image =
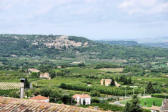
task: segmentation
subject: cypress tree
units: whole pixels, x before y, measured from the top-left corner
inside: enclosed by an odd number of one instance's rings
[[[143,110],[140,106],[140,102],[138,97],[136,96],[138,95],[134,95],[132,98],[132,99],[129,103],[128,101],[123,111],[124,112],[143,112]]]
[[[146,88],[146,92],[150,94],[155,92],[155,91],[151,82],[149,82]]]

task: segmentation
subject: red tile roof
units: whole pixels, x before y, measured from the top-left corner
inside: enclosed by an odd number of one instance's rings
[[[65,105],[63,104],[47,103],[41,103],[40,101],[40,103],[34,100],[18,99],[12,98],[0,97],[0,112],[104,112],[106,111],[97,110],[86,108],[82,108],[74,106]],[[112,111],[107,111],[110,112]]]
[[[77,94],[73,95],[73,98],[78,98],[76,97],[85,98],[92,98],[87,94]]]
[[[39,95],[31,98],[29,99],[36,100],[45,100],[50,99],[48,97],[44,97],[44,96]]]

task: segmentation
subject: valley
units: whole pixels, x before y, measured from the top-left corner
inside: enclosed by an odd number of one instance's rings
[[[131,101],[131,96],[137,95],[140,99],[140,105],[144,108],[144,112],[148,112],[152,106],[160,107],[165,97],[168,97],[168,76],[168,49],[153,47],[149,47],[141,45],[136,45],[133,43],[128,46],[122,45],[122,43],[112,45],[108,43],[102,43],[90,40],[83,37],[53,35],[11,35],[0,35],[0,86],[4,87],[4,84],[8,85],[13,84],[19,84],[21,78],[26,79],[25,85],[24,98],[29,99],[34,96],[40,95],[42,96],[49,97],[50,102],[69,105],[76,105],[76,102],[73,99],[73,95],[84,95],[88,94],[91,98],[91,105],[77,105],[84,108],[95,107],[102,110],[107,110],[119,112],[122,112],[127,101]],[[20,96],[20,90],[17,88],[6,87],[6,89],[0,89],[0,96],[19,98]],[[120,102],[124,105],[118,105],[114,102]],[[149,98],[143,99],[143,97],[151,96]]]

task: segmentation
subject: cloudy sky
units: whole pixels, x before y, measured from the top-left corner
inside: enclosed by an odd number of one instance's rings
[[[0,0],[0,33],[11,33],[34,34],[58,34],[69,35],[84,36],[93,39],[119,40],[121,39],[125,40],[130,39],[135,39],[140,40],[145,39],[151,39],[153,38],[158,39],[162,37],[168,37],[168,0]]]

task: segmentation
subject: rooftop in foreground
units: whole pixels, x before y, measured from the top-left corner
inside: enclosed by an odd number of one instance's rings
[[[62,104],[47,103],[43,103],[32,100],[19,99],[3,97],[0,97],[0,112],[105,112],[105,111],[90,109],[77,107],[75,106],[70,106]]]

